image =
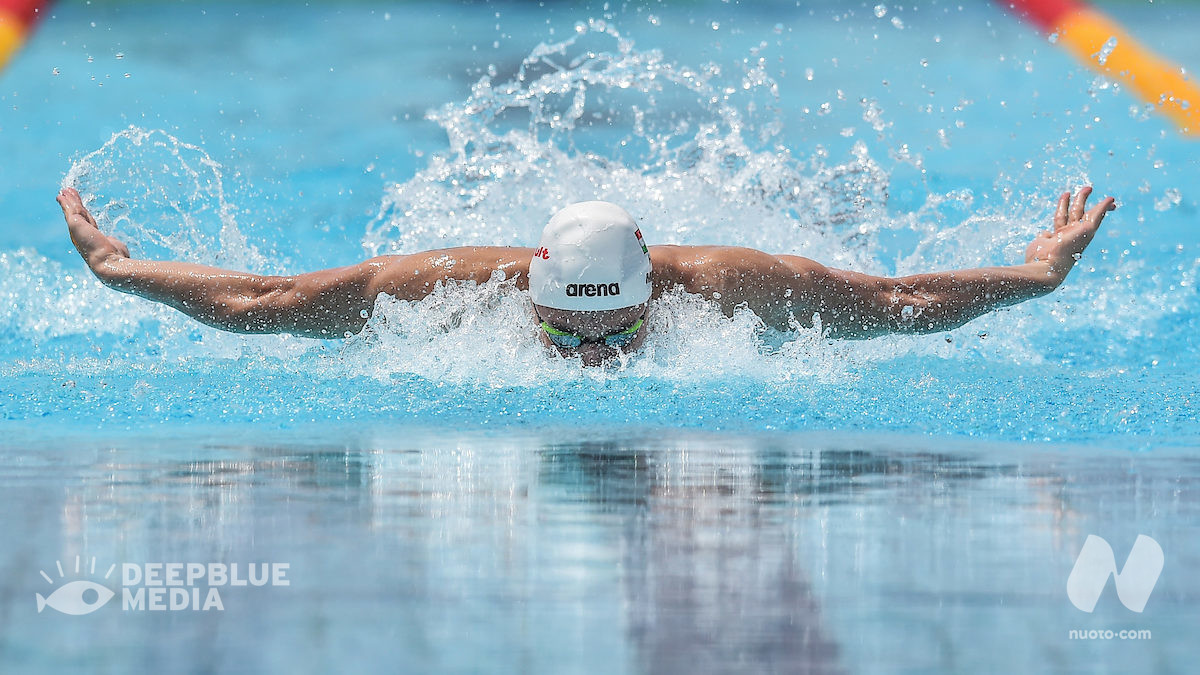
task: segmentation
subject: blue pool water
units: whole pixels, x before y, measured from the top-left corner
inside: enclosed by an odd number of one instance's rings
[[[809,669],[839,671],[1182,669],[1195,654],[1185,630],[1195,623],[1197,394],[1197,148],[1134,98],[992,5],[800,3],[361,3],[325,4],[61,3],[0,79],[0,532],[5,542],[0,664],[26,670],[379,670],[631,671]],[[447,289],[412,305],[381,299],[367,331],[342,342],[224,334],[97,284],[72,250],[52,196],[63,183],[80,188],[102,224],[141,254],[275,273],[349,264],[370,255],[466,244],[531,245],[551,212],[568,201],[609,198],[633,211],[650,243],[740,244],[883,275],[1012,262],[1048,220],[1057,193],[1088,182],[1120,203],[1066,284],[1051,296],[992,314],[946,334],[829,342],[816,331],[764,333],[749,314],[726,318],[693,297],[672,295],[655,306],[644,353],[604,370],[548,357],[533,340],[528,302],[503,284]],[[80,618],[36,611],[44,572],[81,556],[105,562],[288,562],[293,584],[229,593],[224,611],[139,613],[108,606]],[[1068,602],[1065,581],[1088,533],[1111,541],[1119,565],[1140,533],[1161,543],[1167,564],[1144,613],[1127,611],[1110,586],[1091,615]],[[1195,4],[1113,5],[1102,6],[1154,49],[1186,66],[1200,67]],[[1153,641],[1068,641],[1071,628],[1152,628]]]

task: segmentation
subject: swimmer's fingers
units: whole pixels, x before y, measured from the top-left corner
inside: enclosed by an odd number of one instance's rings
[[[71,240],[88,265],[95,269],[95,265],[113,255],[129,258],[129,250],[124,243],[101,232],[96,222],[84,205],[78,192],[71,188],[64,188],[58,195],[57,200],[62,209]]]
[[[1067,225],[1068,221],[1068,210],[1070,206],[1070,192],[1063,192],[1059,199],[1055,215],[1053,221],[1053,226],[1055,230],[1061,229]]]
[[[87,211],[78,192],[72,188],[63,188],[59,193],[56,200],[62,209],[65,216],[78,215],[87,215]]]
[[[57,201],[62,209],[71,237],[77,248],[90,243],[92,239],[102,236],[91,215],[83,205],[79,194],[71,188],[64,188],[57,197]]]
[[[1080,218],[1073,221],[1073,250],[1075,257],[1089,246],[1107,212],[1116,209],[1115,201],[1112,197],[1108,197],[1094,206],[1085,214],[1081,214]]]
[[[1115,199],[1112,197],[1107,197],[1087,212],[1084,217],[1086,221],[1093,229],[1098,228],[1107,213],[1116,209]]]
[[[1092,191],[1092,186],[1085,186],[1080,189],[1075,198],[1075,203],[1070,207],[1069,220],[1072,223],[1077,222],[1083,218],[1087,200]]]
[[[77,218],[82,219],[83,223],[98,228],[97,223],[84,205],[78,192],[72,188],[63,188],[57,197],[57,201],[62,209],[64,216],[70,225],[73,218]]]

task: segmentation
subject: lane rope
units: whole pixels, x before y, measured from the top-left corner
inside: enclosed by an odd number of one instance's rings
[[[1077,60],[1097,72],[1123,83],[1143,101],[1152,105],[1175,124],[1181,133],[1193,137],[1200,137],[1200,88],[1184,74],[1183,69],[1158,55],[1140,43],[1118,23],[1107,15],[1079,0],[1000,0],[1000,4],[1014,11],[1049,35],[1057,37],[1057,43],[1070,51]]]
[[[49,4],[48,0],[0,0],[0,72],[4,68],[26,39],[37,20]]]

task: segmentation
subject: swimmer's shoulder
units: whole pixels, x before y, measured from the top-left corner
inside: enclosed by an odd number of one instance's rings
[[[652,245],[648,249],[651,262],[653,288],[652,297],[658,297],[674,286],[682,285],[686,288],[691,285],[690,280],[695,274],[695,266],[703,259],[703,254],[698,249],[706,247],[671,245]]]
[[[533,248],[485,246],[469,246],[425,251],[406,255],[383,256],[367,262],[381,267],[373,282],[374,290],[391,294],[402,299],[417,299],[425,297],[439,282],[466,281],[482,284],[494,279],[497,272],[502,272],[505,279],[513,280],[520,290],[527,290],[529,263],[534,252]]]
[[[680,285],[687,292],[702,293],[723,287],[731,272],[735,273],[744,268],[747,263],[758,263],[757,257],[765,256],[762,252],[744,247],[713,246],[657,245],[649,247],[653,273],[653,297],[658,297],[672,288]]]

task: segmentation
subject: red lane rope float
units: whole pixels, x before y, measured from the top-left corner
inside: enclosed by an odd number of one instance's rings
[[[1139,43],[1110,17],[1078,0],[999,0],[1001,4],[1015,11],[1047,33],[1058,36],[1057,43],[1064,46],[1080,61],[1096,71],[1125,83],[1144,101],[1154,105],[1186,135],[1200,137],[1200,88],[1184,76],[1178,66],[1163,59]]]
[[[49,4],[48,0],[0,0],[0,69],[1,71],[26,38],[36,20],[44,8]]]

